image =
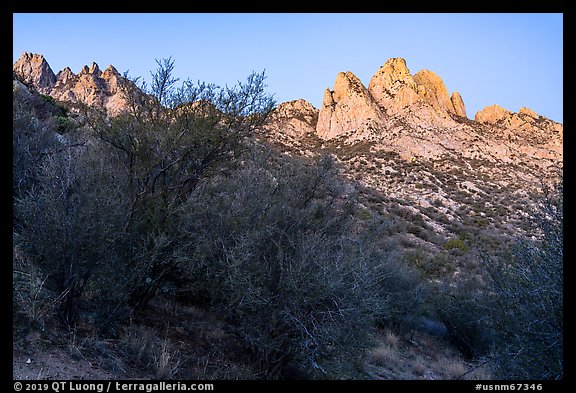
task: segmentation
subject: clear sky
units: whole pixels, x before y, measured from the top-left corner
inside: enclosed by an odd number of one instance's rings
[[[563,14],[516,14],[290,14],[66,14],[13,14],[13,62],[19,59],[24,51],[43,54],[55,73],[68,65],[76,74],[84,64],[98,63],[102,70],[112,63],[120,72],[150,80],[150,71],[156,68],[155,59],[171,57],[175,60],[175,76],[184,79],[198,80],[223,85],[244,81],[251,72],[266,70],[268,89],[278,103],[303,97],[319,108],[326,87],[332,88],[338,71],[352,71],[367,87],[373,74],[391,57],[404,57],[412,74],[422,69],[432,70],[442,78],[449,92],[460,91],[466,106],[468,117],[473,118],[477,110],[496,103],[516,113],[522,105],[559,122],[563,122]]]

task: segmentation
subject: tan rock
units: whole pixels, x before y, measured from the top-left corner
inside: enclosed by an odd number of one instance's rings
[[[319,110],[317,109],[307,101],[302,99],[282,103],[272,111],[269,119],[268,124],[273,124],[276,132],[280,132],[293,137],[299,138],[309,133],[314,133],[318,120]]]
[[[498,105],[493,105],[484,108],[476,113],[475,117],[475,121],[482,123],[489,124],[495,124],[506,119],[506,118],[510,117],[511,113],[507,110],[503,108]]]
[[[365,133],[374,130],[380,129],[385,122],[384,115],[368,91],[357,77],[352,72],[340,72],[337,76],[333,91],[326,89],[316,128],[316,132],[319,137],[325,139],[330,139],[341,135],[347,133],[355,134],[355,137],[360,137]]]
[[[24,52],[21,57],[13,66],[13,71],[17,78],[18,78],[23,82],[31,85],[43,94],[49,94],[56,81],[56,77],[49,65],[42,55]]]
[[[91,66],[90,67],[88,72],[97,76],[98,77],[100,77],[102,73],[99,68],[97,63],[93,62]]]
[[[56,75],[56,81],[55,88],[59,88],[70,83],[74,83],[78,80],[77,79],[76,75],[74,74],[73,73],[69,67],[67,67],[62,70]]]
[[[447,90],[441,78],[433,72],[428,70],[422,70],[414,75],[413,79],[418,86],[418,94],[430,105],[437,110],[446,112],[455,113],[453,105]]]
[[[455,114],[462,117],[466,117],[466,110],[465,105],[461,96],[456,90],[455,92],[453,92],[450,99],[454,108]]]
[[[370,81],[368,89],[370,93],[378,105],[386,111],[390,116],[401,111],[419,101],[418,87],[414,79],[406,65],[405,59],[401,58],[391,58],[374,74]]]
[[[538,119],[539,115],[531,109],[526,107],[521,107],[519,113],[522,114],[527,115],[535,119]]]

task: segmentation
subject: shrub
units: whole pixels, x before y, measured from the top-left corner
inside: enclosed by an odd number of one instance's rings
[[[86,111],[85,116],[93,131],[89,143],[76,143],[75,135],[69,135],[69,140],[48,151],[41,146],[41,157],[34,157],[27,143],[36,127],[27,126],[27,117],[20,119],[21,108],[15,106],[14,124],[24,123],[24,127],[15,127],[16,157],[22,157],[23,164],[16,165],[18,184],[14,183],[15,205],[15,230],[21,235],[19,244],[40,267],[49,273],[48,288],[63,297],[58,312],[65,324],[73,326],[83,308],[95,308],[102,334],[118,335],[113,323],[126,317],[131,310],[143,308],[176,270],[170,254],[178,238],[175,215],[178,207],[200,181],[228,165],[234,165],[236,156],[244,149],[244,140],[266,117],[273,104],[272,98],[264,93],[264,74],[251,74],[247,83],[225,88],[186,82],[177,92],[173,88],[174,80],[170,75],[172,62],[159,62],[160,68],[154,76],[153,88],[146,97],[135,89],[135,84],[122,83],[120,87],[131,105],[128,114],[108,119],[96,112]],[[36,182],[23,189],[22,184],[30,178]],[[194,101],[201,102],[194,107],[189,104]],[[54,130],[50,132],[47,136],[54,137]]]
[[[447,285],[443,284],[442,287],[438,287],[435,299],[436,305],[435,309],[438,317],[445,325],[450,340],[462,353],[468,360],[488,355],[493,348],[494,336],[492,321],[486,315],[485,310],[490,308],[490,303],[482,289],[481,283],[476,278],[472,277]]]
[[[457,249],[465,253],[469,251],[469,247],[463,240],[459,238],[454,238],[456,239],[451,239],[446,242],[443,247],[444,249],[448,250]]]
[[[563,210],[563,185],[561,181],[558,186],[552,190],[545,188],[546,193],[540,200],[541,208],[533,212],[535,225],[540,237],[536,240],[519,239],[511,249],[508,258],[504,257],[499,259],[485,257],[483,261],[487,267],[487,281],[489,290],[493,293],[494,308],[491,316],[499,330],[497,341],[496,377],[514,379],[561,379],[563,375]]]
[[[372,224],[364,219],[361,227],[354,219],[353,196],[344,194],[344,189],[337,177],[333,162],[326,157],[315,163],[305,165],[295,160],[271,156],[257,159],[225,178],[215,178],[194,192],[182,209],[181,231],[187,238],[185,247],[179,251],[181,267],[187,279],[195,286],[198,296],[224,315],[231,329],[258,363],[266,378],[291,377],[335,377],[347,375],[367,344],[368,334],[374,322],[391,319],[399,310],[398,305],[409,297],[403,286],[411,287],[397,265],[375,247],[373,239],[380,231],[367,232],[361,228]]]

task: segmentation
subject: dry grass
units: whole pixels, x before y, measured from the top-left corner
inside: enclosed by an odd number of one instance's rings
[[[172,379],[176,376],[181,364],[178,351],[173,348],[171,343],[166,337],[162,340],[157,337],[155,332],[149,328],[141,326],[130,326],[125,332],[121,339],[121,344],[124,350],[135,364],[142,366],[155,376],[158,379]]]
[[[389,366],[398,363],[400,358],[398,350],[388,345],[381,345],[370,353],[369,360],[372,364],[383,367]]]
[[[181,363],[178,352],[171,349],[169,342],[165,339],[164,339],[161,346],[157,352],[158,353],[153,354],[155,370],[155,374],[157,379],[172,379],[176,376]]]
[[[438,363],[438,365],[442,371],[444,379],[458,379],[462,377],[469,371],[470,371],[470,367],[465,364],[461,359],[449,358],[442,358]]]
[[[450,380],[457,379],[490,380],[491,376],[489,368],[485,365],[481,367],[467,363],[463,360],[458,351],[450,347],[449,343],[439,338],[420,333],[414,334],[412,338],[402,337],[389,330],[385,330],[377,338],[375,348],[369,352],[363,370],[373,379],[384,379],[415,380],[422,379],[431,380],[446,379]]]

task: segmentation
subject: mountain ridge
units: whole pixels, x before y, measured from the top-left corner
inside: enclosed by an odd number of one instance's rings
[[[503,190],[530,205],[530,194],[541,188],[542,184],[553,182],[563,165],[563,126],[525,107],[514,113],[497,105],[488,106],[475,114],[474,120],[467,118],[464,101],[457,91],[449,93],[440,76],[429,70],[421,70],[412,76],[404,58],[390,58],[376,71],[367,87],[350,71],[337,73],[333,89],[325,89],[322,106],[318,109],[304,99],[280,103],[271,113],[267,122],[259,132],[259,137],[292,154],[307,156],[331,154],[341,163],[344,176],[364,187],[425,209],[443,200],[443,214],[465,220],[464,216],[449,212],[463,208],[479,214],[478,195],[470,190],[479,190],[487,196],[491,190]],[[14,78],[61,102],[69,104],[83,103],[114,116],[128,109],[128,102],[122,92],[122,84],[129,82],[111,65],[102,72],[96,63],[85,65],[76,75],[67,67],[55,74],[42,55],[26,53],[13,66]],[[501,200],[487,200],[488,211],[509,211],[507,216],[493,219],[495,225],[500,218],[505,224],[519,220],[523,214],[511,209]],[[422,172],[415,178],[409,175],[416,168]],[[461,173],[450,178],[444,175],[452,172]],[[439,228],[448,226],[440,223]]]

